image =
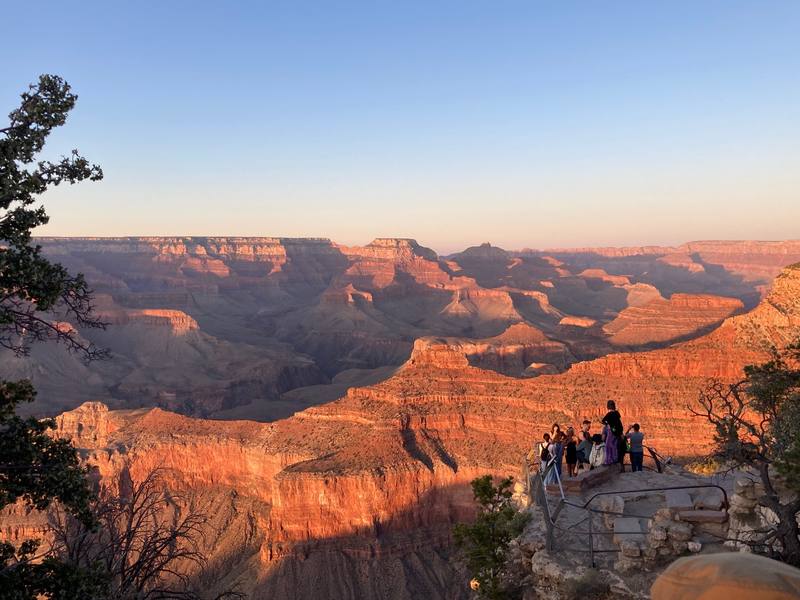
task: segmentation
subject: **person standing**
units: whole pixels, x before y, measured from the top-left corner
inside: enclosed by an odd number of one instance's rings
[[[592,448],[592,442],[588,431],[582,431],[580,443],[577,446],[576,451],[578,463],[578,466],[582,465],[586,465],[590,463],[590,460]]]
[[[557,471],[559,479],[562,479],[562,471],[564,452],[564,433],[559,431],[559,432],[555,437],[551,446],[552,450],[552,455],[555,461],[555,470]]]
[[[574,430],[570,427],[567,431],[565,443],[566,450],[565,455],[568,473],[569,477],[577,477],[577,464],[578,460],[577,451],[577,441],[574,434]]]
[[[548,472],[547,470],[548,466],[553,456],[552,451],[554,448],[551,437],[549,433],[545,433],[540,448],[540,458],[541,462],[540,467],[540,473],[545,473],[544,478],[545,485],[555,484],[557,479],[555,472],[556,468],[554,464]]]
[[[613,400],[609,400],[607,403],[608,412],[601,421],[607,427],[606,440],[606,464],[610,464],[619,463],[621,472],[624,472],[624,456],[626,449],[625,439],[623,436],[624,430],[620,414]]]
[[[630,457],[632,472],[639,472],[643,471],[643,445],[644,433],[640,431],[640,425],[636,422],[628,430],[625,437],[630,441]]]
[[[551,457],[549,450],[549,447],[551,442],[551,438],[550,434],[546,433],[543,436],[543,441],[539,445],[539,455],[541,463],[542,468],[545,468]]]

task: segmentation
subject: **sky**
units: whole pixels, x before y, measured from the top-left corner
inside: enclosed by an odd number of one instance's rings
[[[38,235],[253,235],[330,238],[345,244],[364,244],[376,237],[410,237],[443,253],[487,241],[508,249],[572,246],[674,244],[697,239],[800,239],[800,1],[589,2],[486,1],[260,2],[6,2],[1,9],[7,26],[0,41],[0,113],[15,108],[20,93],[43,72],[62,75],[80,97],[66,125],[51,135],[44,157],[54,158],[75,148],[105,169],[104,181],[57,188],[42,197],[52,221]]]

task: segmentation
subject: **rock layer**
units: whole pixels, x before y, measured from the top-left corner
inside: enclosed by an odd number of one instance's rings
[[[465,346],[442,339],[418,340],[408,361],[391,378],[370,386],[349,389],[344,397],[270,424],[242,421],[223,422],[189,418],[157,409],[109,411],[99,404],[88,404],[59,418],[59,434],[73,438],[107,481],[114,481],[125,468],[136,478],[157,466],[167,468],[172,488],[193,490],[209,499],[222,543],[208,549],[213,559],[225,561],[231,574],[242,574],[246,589],[257,599],[278,595],[293,598],[457,598],[467,596],[462,577],[448,562],[448,532],[453,522],[469,517],[473,508],[468,482],[477,475],[516,473],[526,450],[553,423],[576,424],[585,417],[593,419],[595,432],[608,397],[617,399],[625,423],[640,422],[648,443],[666,455],[695,456],[707,453],[712,434],[706,422],[689,416],[686,409],[708,377],[736,378],[744,365],[764,358],[766,345],[785,343],[800,333],[800,268],[787,269],[777,278],[770,294],[753,311],[727,319],[716,330],[698,339],[649,352],[621,353],[575,364],[564,373],[522,380],[470,365]],[[526,343],[546,341],[545,333],[516,325],[498,337],[496,343]],[[15,523],[15,536],[31,530],[21,516]]]

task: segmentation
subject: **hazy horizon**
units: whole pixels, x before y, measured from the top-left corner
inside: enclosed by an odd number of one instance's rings
[[[328,236],[289,236],[262,234],[247,235],[219,234],[186,235],[182,234],[139,235],[51,235],[39,234],[33,239],[91,239],[106,240],[148,238],[181,239],[193,238],[200,239],[224,238],[233,239],[251,238],[294,239],[324,239],[341,246],[365,246],[377,239],[409,239],[413,240],[422,246],[434,250],[439,256],[445,256],[487,243],[493,247],[502,249],[509,252],[515,252],[527,250],[538,251],[579,249],[584,248],[614,248],[679,247],[686,244],[705,242],[738,243],[743,242],[766,243],[800,243],[800,238],[772,239],[721,239],[709,238],[686,240],[675,243],[658,244],[646,243],[623,245],[601,245],[585,244],[573,246],[560,245],[538,246],[531,244],[518,247],[509,247],[486,240],[457,247],[440,249],[420,238],[405,236],[375,236],[366,241],[354,243],[346,243]]]
[[[337,6],[188,3],[140,3],[133,7],[90,2],[68,7],[55,3],[7,7],[10,23],[38,16],[36,45],[28,43],[25,28],[12,28],[0,43],[15,59],[0,66],[0,110],[11,111],[26,86],[44,72],[62,75],[80,96],[76,109],[48,143],[46,158],[77,149],[105,170],[104,182],[57,189],[43,197],[52,221],[38,235],[195,235],[224,232],[247,236],[269,231],[288,237],[328,237],[345,244],[363,244],[375,237],[412,237],[443,253],[488,241],[503,247],[674,245],[693,239],[797,239],[800,219],[800,41],[794,26],[800,17],[800,4],[728,2],[598,5],[509,3],[501,6],[454,3],[387,5],[366,3]]]

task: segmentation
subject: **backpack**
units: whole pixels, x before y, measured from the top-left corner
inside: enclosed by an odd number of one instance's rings
[[[547,463],[551,458],[551,456],[547,446],[546,445],[542,445],[541,454],[540,453],[540,458],[543,463]]]

